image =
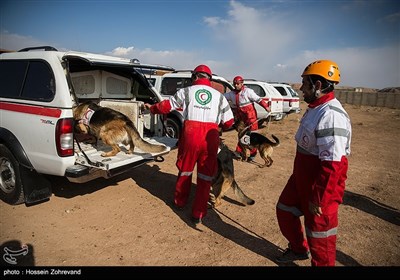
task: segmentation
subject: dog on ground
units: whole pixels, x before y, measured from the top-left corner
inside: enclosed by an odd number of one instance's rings
[[[266,167],[270,167],[272,165],[273,161],[271,157],[273,152],[273,148],[280,146],[280,141],[276,136],[272,134],[272,138],[276,141],[273,142],[265,136],[259,133],[249,130],[250,126],[246,127],[244,123],[241,121],[237,124],[236,129],[238,132],[239,145],[242,149],[241,157],[243,161],[247,161],[248,157],[247,156],[247,151],[252,149],[257,148],[258,151],[261,157],[264,161],[264,164],[259,165],[260,168]]]
[[[75,131],[85,134],[89,134],[97,140],[101,139],[103,143],[111,147],[112,151],[104,152],[100,156],[107,157],[114,156],[121,151],[119,144],[129,145],[129,149],[125,152],[131,155],[134,151],[135,146],[144,152],[153,153],[158,153],[167,150],[166,146],[152,144],[142,139],[137,129],[129,118],[122,113],[107,107],[102,107],[93,102],[84,102],[73,108],[73,117],[75,121]]]
[[[221,142],[220,145],[220,150],[217,157],[218,161],[218,170],[211,187],[209,204],[213,207],[218,207],[222,203],[222,199],[231,187],[234,191],[235,195],[238,197],[240,202],[246,205],[252,205],[256,202],[247,196],[242,190],[237,183],[235,179],[234,172],[233,156],[232,153],[226,145]]]

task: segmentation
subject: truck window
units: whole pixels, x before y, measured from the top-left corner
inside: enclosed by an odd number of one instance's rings
[[[28,67],[28,61],[18,60],[19,61],[14,61],[0,60],[0,97],[16,98],[20,98],[24,79],[27,67]]]
[[[47,64],[41,61],[30,61],[29,64],[25,82],[22,94],[22,98],[27,99],[45,101],[50,101],[54,98],[55,92],[55,80],[53,74],[51,70]]]
[[[9,61],[0,61],[0,73],[1,95],[3,97],[27,99],[30,100],[50,101],[54,98],[55,92],[55,81],[53,73],[48,64],[42,61],[35,60],[31,61],[27,60]]]

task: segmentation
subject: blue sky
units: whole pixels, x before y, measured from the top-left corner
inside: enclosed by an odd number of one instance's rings
[[[224,0],[150,0],[56,1],[2,0],[0,6],[0,48],[16,50],[30,46],[51,45],[61,50],[73,50],[98,53],[138,59],[144,63],[168,65],[178,69],[192,69],[199,64],[208,64],[213,72],[232,80],[235,75],[268,81],[280,81],[300,84],[302,71],[308,63],[318,59],[328,59],[338,62],[342,78],[340,86],[355,86],[378,88],[400,86],[400,5],[396,0],[320,1]]]

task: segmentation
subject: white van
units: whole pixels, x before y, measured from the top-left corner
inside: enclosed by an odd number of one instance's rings
[[[256,103],[254,104],[257,112],[257,119],[263,119],[265,118],[269,120],[269,117],[273,120],[280,120],[284,117],[283,106],[283,98],[279,91],[273,87],[273,86],[266,82],[252,79],[244,79],[244,85],[254,90],[256,94],[260,96],[270,104],[271,112],[270,116],[269,116],[265,109]]]
[[[286,83],[272,82],[268,82],[273,86],[279,91],[283,98],[283,110],[285,114],[295,113],[299,113],[300,111],[300,104],[299,97],[298,93],[288,84]]]

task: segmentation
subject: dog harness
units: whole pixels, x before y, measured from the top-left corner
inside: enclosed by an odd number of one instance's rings
[[[244,135],[239,139],[240,143],[243,143],[241,144],[248,146],[246,145],[250,145],[250,139],[251,131],[249,131],[244,134],[246,135]]]
[[[83,118],[79,120],[79,123],[83,123],[85,125],[89,125],[91,117],[92,117],[95,112],[95,111],[89,108],[88,108],[83,116]]]
[[[234,90],[230,92],[223,94],[226,98],[232,105],[232,107],[236,108],[238,119],[243,121],[246,125],[250,127],[250,132],[258,129],[257,113],[255,108],[253,102],[257,102],[261,106],[267,111],[270,112],[269,105],[266,101],[256,94],[254,90],[245,86],[243,86],[242,90],[238,92],[239,91]],[[250,154],[253,158],[257,153],[257,148],[252,148]],[[236,152],[241,153],[242,149],[238,143],[236,147]],[[245,139],[238,141],[246,145],[248,145],[241,141],[248,141]]]

